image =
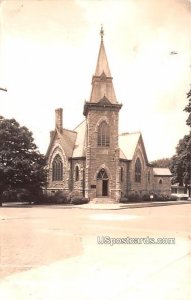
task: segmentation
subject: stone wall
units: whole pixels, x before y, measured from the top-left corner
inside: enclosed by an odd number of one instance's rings
[[[47,168],[48,174],[48,182],[47,191],[53,191],[62,190],[69,191],[70,179],[70,164],[60,144],[59,139],[56,139],[52,147],[50,154],[48,158]],[[52,164],[54,159],[57,154],[59,154],[62,160],[63,164],[63,180],[61,181],[53,181],[52,178]]]
[[[106,171],[109,179],[108,186],[108,197],[112,198],[116,201],[119,201],[120,194],[119,171],[118,173],[119,165],[119,159],[118,136],[118,111],[106,110],[94,110],[88,112],[87,120],[88,132],[87,136],[86,161],[86,194],[92,199],[96,197],[96,181],[97,175],[101,168],[104,168]],[[110,129],[110,147],[99,147],[97,144],[98,126],[102,121],[106,121],[109,125]]]
[[[154,192],[157,193],[169,195],[171,194],[171,177],[169,176],[156,176],[155,174],[154,179]]]
[[[70,179],[70,191],[76,192],[79,194],[84,196],[85,194],[85,163],[86,165],[85,159],[74,159],[72,160],[71,161]],[[79,172],[79,175],[77,179],[76,177],[76,168],[78,168]]]
[[[119,172],[119,177],[121,193],[121,197],[127,196],[128,192],[129,178],[129,162],[127,161],[122,161],[121,159],[120,163]]]
[[[150,183],[148,183],[148,172],[150,171],[150,167],[148,167],[141,140],[140,139],[136,148],[135,153],[132,160],[130,164],[129,174],[130,180],[128,186],[128,192],[134,192],[132,191],[142,192],[140,193],[148,191],[148,189],[150,189],[152,185],[152,175],[150,181]],[[136,182],[135,179],[135,165],[137,158],[139,158],[141,163],[141,180],[140,182]]]

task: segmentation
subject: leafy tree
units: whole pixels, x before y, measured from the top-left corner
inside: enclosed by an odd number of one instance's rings
[[[0,183],[0,199],[4,191],[24,188],[34,194],[38,194],[41,190],[42,187],[46,185],[45,157],[39,153],[39,152],[32,136],[32,132],[30,132],[25,126],[21,127],[18,122],[14,119],[7,119],[0,117]]]
[[[171,164],[172,158],[161,158],[163,159],[159,159],[151,162],[154,167],[163,168],[169,168]]]
[[[189,134],[184,136],[179,142],[176,148],[176,154],[173,156],[171,166],[170,168],[173,175],[173,183],[178,183],[181,185],[185,185],[187,188],[191,183],[191,89],[187,94],[188,101],[188,105],[186,106],[184,110],[188,113],[189,113],[186,123],[190,128],[190,130]]]
[[[190,90],[187,94],[188,101],[188,105],[184,108],[184,112],[185,110],[188,114],[189,112],[189,115],[186,121],[186,123],[191,129],[191,88]]]
[[[173,175],[172,182],[174,183],[178,183],[181,185],[185,184],[187,186],[189,182],[189,178],[191,162],[191,152],[187,151],[190,149],[190,144],[191,140],[190,133],[189,135],[185,135],[184,138],[180,140],[176,148],[176,154],[173,156],[171,166],[171,171]]]

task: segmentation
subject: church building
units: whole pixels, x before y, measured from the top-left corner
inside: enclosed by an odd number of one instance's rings
[[[63,110],[59,108],[55,110],[55,130],[50,132],[50,142],[47,153],[48,183],[47,192],[52,193],[59,190],[69,192],[75,192],[92,200],[99,199],[103,202],[109,200],[115,202],[119,202],[121,197],[127,197],[133,193],[142,195],[146,194],[157,193],[170,194],[170,190],[171,186],[170,181],[171,174],[169,169],[153,168],[148,160],[142,136],[140,132],[118,134],[119,113],[123,105],[118,102],[115,93],[112,76],[110,70],[106,54],[103,38],[103,29],[101,29],[101,40],[95,73],[92,79],[92,89],[89,101],[85,102],[83,110],[84,120],[73,130],[64,129],[62,116]]]

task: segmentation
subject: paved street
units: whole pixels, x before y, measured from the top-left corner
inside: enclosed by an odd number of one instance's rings
[[[16,208],[6,207],[0,208],[0,249],[1,253],[0,260],[1,265],[0,274],[0,300],[47,300],[80,299],[84,300],[103,299],[165,299],[186,300],[191,299],[191,204],[116,210],[92,210],[60,206],[30,207],[20,207]],[[118,244],[125,238],[146,238],[147,242],[149,238],[175,238],[175,244],[147,244],[143,242],[139,244]],[[107,243],[99,244],[106,236],[105,243],[111,238],[119,238],[113,246]]]

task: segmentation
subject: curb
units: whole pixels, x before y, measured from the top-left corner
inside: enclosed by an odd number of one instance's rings
[[[164,203],[162,202],[145,203],[135,204],[120,204],[122,205],[114,204],[110,205],[104,204],[99,204],[97,207],[96,204],[94,204],[91,206],[86,206],[86,207],[83,205],[75,206],[75,208],[91,210],[117,210],[126,209],[141,208],[152,207],[165,206],[176,205],[191,204],[191,202],[185,201],[181,201],[180,199],[180,201]],[[113,206],[117,205],[116,206],[116,207]]]
[[[65,209],[72,209],[72,208],[88,210],[115,210],[130,209],[139,208],[154,207],[165,206],[176,205],[191,204],[191,201],[183,200],[177,200],[179,201],[164,202],[140,203],[136,203],[122,204],[124,203],[118,204],[120,203],[110,204],[105,203],[99,204],[95,204],[71,205],[66,205],[60,204],[54,205],[56,204],[50,205],[32,205],[20,203],[15,203],[11,205],[10,202],[8,205],[6,204],[1,207],[4,208],[31,208],[36,207],[40,208],[44,207],[44,208]]]

